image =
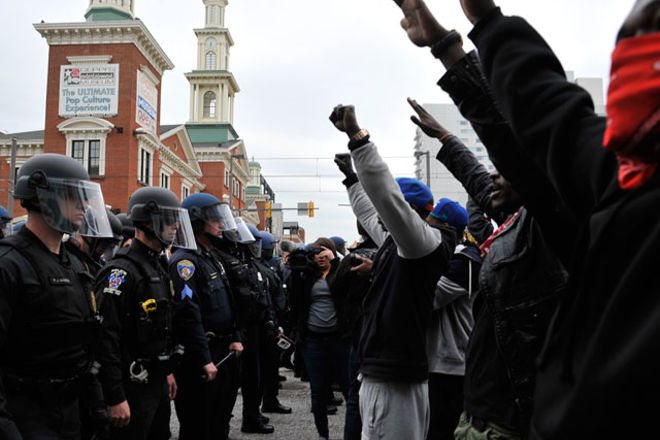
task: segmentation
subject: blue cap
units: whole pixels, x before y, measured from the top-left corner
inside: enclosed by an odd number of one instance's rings
[[[338,249],[347,242],[341,237],[337,236],[328,237],[334,242],[336,248]]]
[[[404,177],[396,178],[396,182],[398,183],[406,201],[411,204],[419,208],[431,211],[433,208],[432,204],[433,200],[433,195],[430,189],[422,182],[416,179]]]
[[[430,215],[435,218],[452,226],[460,232],[467,226],[469,218],[467,211],[459,203],[447,198],[442,198],[436,205]]]

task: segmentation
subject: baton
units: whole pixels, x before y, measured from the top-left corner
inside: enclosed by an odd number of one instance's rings
[[[224,363],[231,358],[231,357],[236,355],[236,351],[235,350],[231,350],[228,355],[227,355],[222,359],[214,365],[217,369],[218,368]],[[201,374],[202,379],[208,380],[208,375],[205,373]]]

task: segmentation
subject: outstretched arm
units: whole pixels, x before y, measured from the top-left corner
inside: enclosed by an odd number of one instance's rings
[[[377,211],[366,194],[352,166],[352,162],[350,154],[336,154],[334,160],[340,170],[347,178],[342,182],[346,187],[353,212],[360,223],[375,243],[380,247],[387,237],[387,232],[379,220]]]
[[[400,256],[409,259],[415,259],[423,257],[433,252],[443,242],[442,233],[438,230],[430,227],[410,206],[405,200],[397,183],[391,174],[387,166],[378,153],[374,144],[368,141],[368,136],[357,137],[364,133],[358,126],[353,107],[349,106],[337,106],[331,116],[331,120],[339,130],[347,133],[352,140],[349,144],[360,180],[365,191],[396,244]]]

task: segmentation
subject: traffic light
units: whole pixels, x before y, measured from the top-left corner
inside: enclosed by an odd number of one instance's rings
[[[266,218],[270,218],[272,217],[271,208],[271,202],[266,202],[265,205],[265,216]]]
[[[314,202],[310,201],[309,203],[308,201],[308,216],[310,217],[314,217]]]

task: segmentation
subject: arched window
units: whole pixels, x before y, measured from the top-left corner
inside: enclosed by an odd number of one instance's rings
[[[216,115],[216,94],[211,91],[207,91],[204,95],[204,103],[203,116],[206,118],[214,118]]]
[[[215,70],[216,68],[216,54],[214,51],[210,51],[206,53],[206,58],[205,69],[208,70]]]

